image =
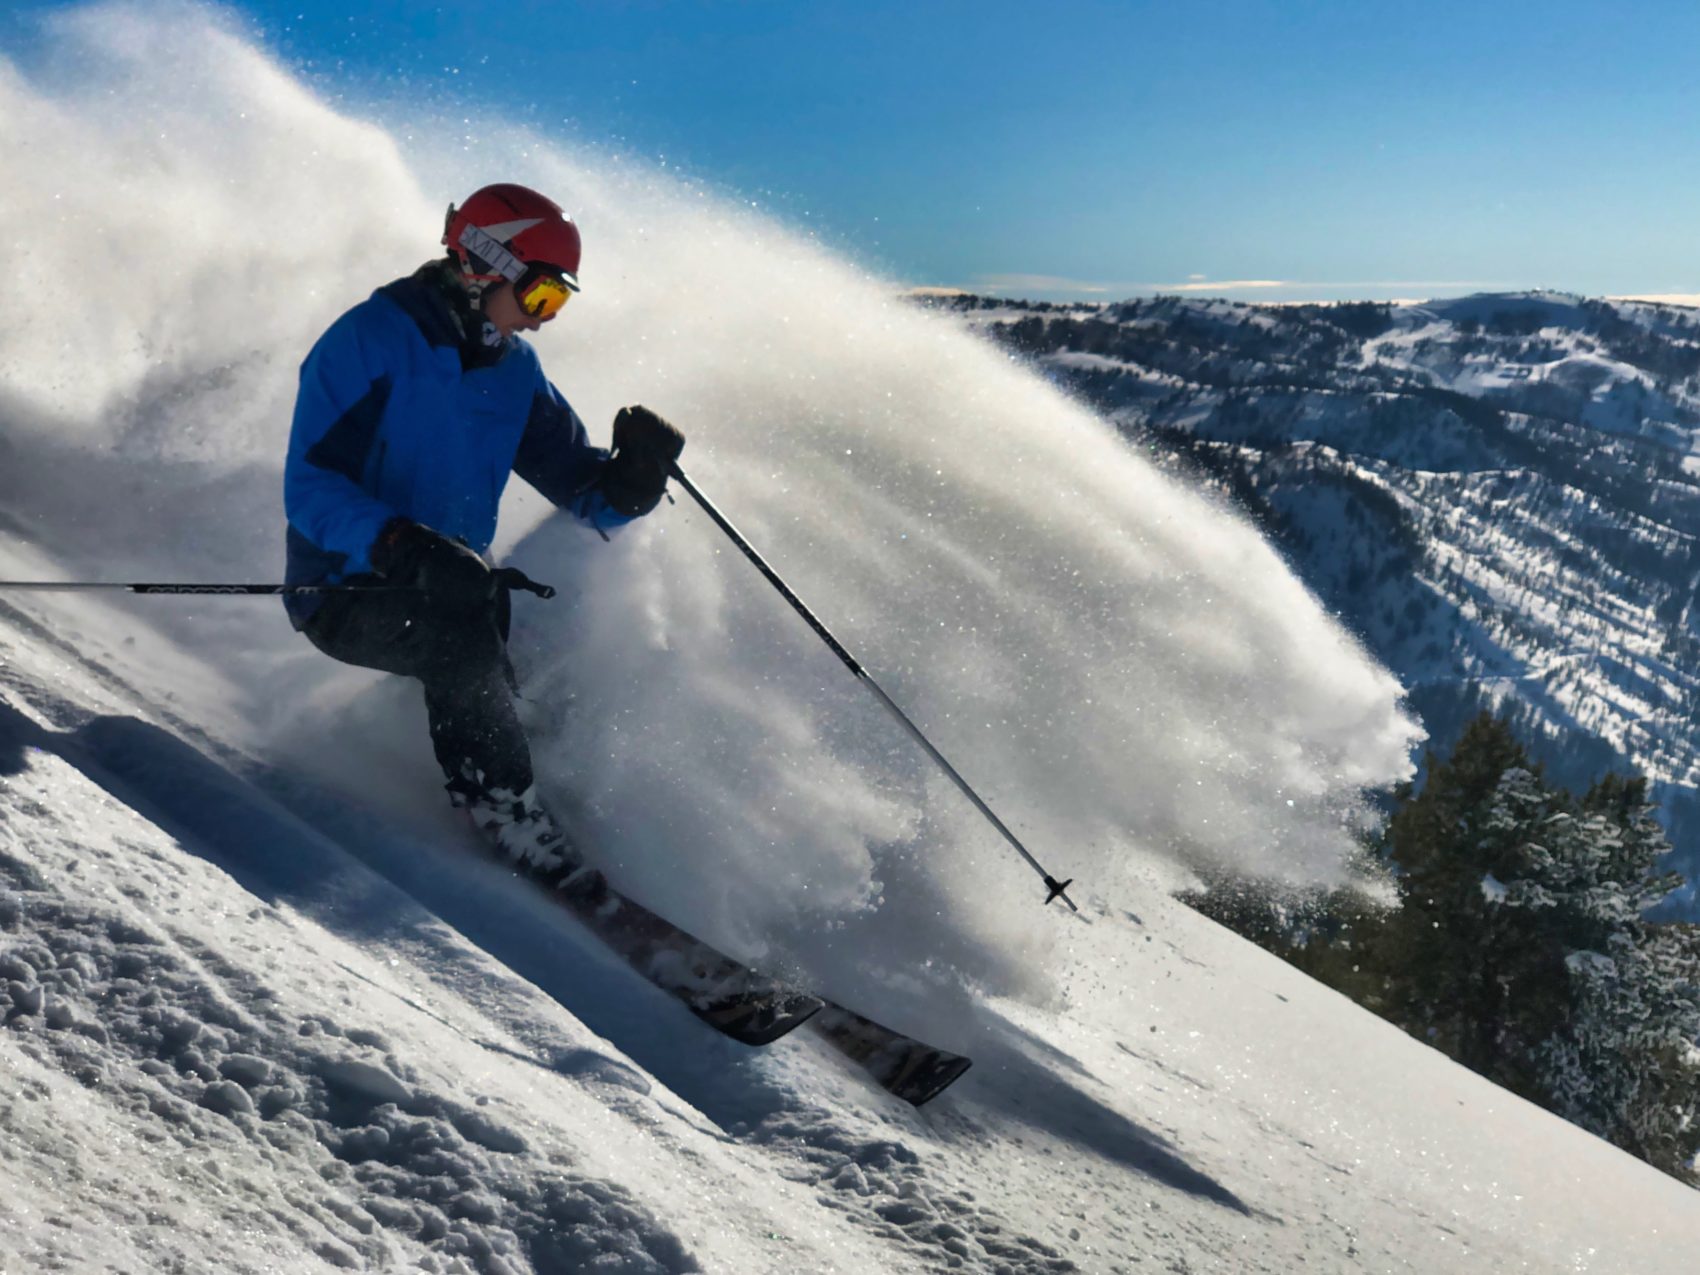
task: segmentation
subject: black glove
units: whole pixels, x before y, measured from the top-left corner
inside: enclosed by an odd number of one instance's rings
[[[414,521],[398,517],[385,524],[368,555],[377,571],[393,583],[421,588],[432,601],[453,609],[466,610],[489,606],[495,596],[497,579],[486,562],[468,546]]]
[[[633,517],[646,514],[655,508],[664,492],[671,465],[682,452],[685,439],[678,429],[649,409],[641,406],[629,406],[618,411],[613,426],[614,453],[598,478],[598,486],[608,503],[616,512]]]

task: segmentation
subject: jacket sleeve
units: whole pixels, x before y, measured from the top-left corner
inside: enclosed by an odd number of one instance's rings
[[[348,575],[372,571],[369,552],[381,527],[397,512],[364,491],[361,484],[393,383],[393,358],[382,327],[364,319],[359,308],[341,317],[321,338],[302,365],[285,471],[285,501],[288,523],[323,551],[343,557],[342,571]]]
[[[558,507],[569,511],[604,534],[633,520],[611,508],[596,485],[609,456],[609,450],[591,445],[583,422],[555,387],[540,375],[530,414],[515,460],[514,471]]]

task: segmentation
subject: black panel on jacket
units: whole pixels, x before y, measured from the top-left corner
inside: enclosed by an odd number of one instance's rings
[[[356,484],[360,484],[392,386],[392,380],[387,373],[374,380],[366,393],[345,411],[317,442],[306,452],[306,460],[316,467],[340,474]]]

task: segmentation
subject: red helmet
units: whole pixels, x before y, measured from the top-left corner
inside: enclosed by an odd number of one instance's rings
[[[458,207],[450,205],[443,240],[471,283],[486,284],[501,280],[518,281],[532,265],[560,272],[572,289],[578,290],[577,273],[582,252],[578,228],[556,203],[535,191],[516,184],[495,184],[478,189]]]

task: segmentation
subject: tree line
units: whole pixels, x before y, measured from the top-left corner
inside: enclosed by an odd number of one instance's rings
[[[1647,914],[1687,882],[1658,866],[1670,847],[1641,779],[1608,775],[1579,796],[1548,781],[1504,718],[1485,712],[1468,723],[1449,758],[1428,757],[1421,787],[1404,786],[1378,840],[1364,847],[1358,867],[1364,886],[1284,895],[1223,877],[1188,896],[1187,901],[1473,1070],[1694,1186],[1700,1179],[1700,925],[1650,920]]]

